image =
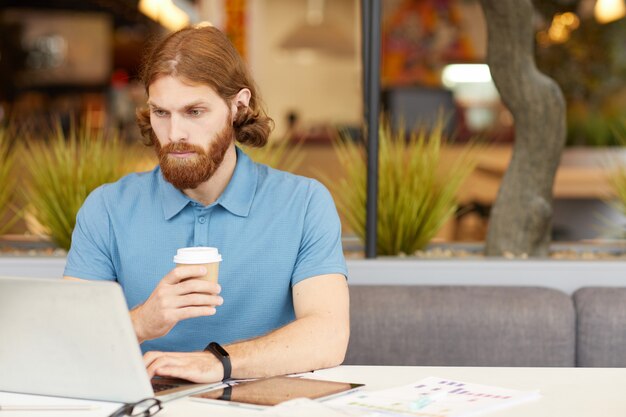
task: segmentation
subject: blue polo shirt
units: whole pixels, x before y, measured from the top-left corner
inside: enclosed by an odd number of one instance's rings
[[[339,273],[348,276],[341,245],[341,225],[331,196],[325,187],[317,181],[277,170],[253,162],[238,148],[235,172],[224,192],[215,203],[205,206],[188,197],[165,180],[158,166],[151,172],[131,174],[112,184],[105,184],[91,193],[78,213],[64,275],[78,278],[117,281],[122,287],[130,309],[146,300],[163,277],[174,268],[173,257],[179,247],[210,246],[217,247],[222,255],[219,278],[224,304],[218,307],[216,315],[180,321],[165,337],[142,343],[142,350],[181,351],[202,350],[211,340],[224,344],[265,334],[294,320],[292,287],[303,279],[323,274]]]

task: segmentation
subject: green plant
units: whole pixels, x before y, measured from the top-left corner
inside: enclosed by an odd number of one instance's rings
[[[611,197],[605,198],[604,202],[607,206],[611,207],[623,215],[626,215],[626,168],[619,163],[610,167],[607,178],[611,191]],[[601,224],[604,230],[602,231],[604,235],[612,238],[623,239],[626,235],[626,226],[612,218],[600,217]]]
[[[256,162],[267,165],[274,168],[283,170],[293,172],[300,166],[304,158],[302,150],[302,144],[298,143],[294,144],[285,139],[283,140],[270,141],[266,146],[260,148],[238,145]]]
[[[9,134],[6,128],[0,128],[0,235],[6,232],[19,218],[19,213],[15,206],[13,200],[17,186],[17,179],[14,171],[17,154],[9,139]]]
[[[124,144],[118,137],[116,132],[108,133],[101,129],[93,129],[87,122],[78,127],[73,124],[66,135],[59,123],[45,133],[45,140],[30,138],[25,142],[24,161],[29,173],[24,192],[28,202],[27,213],[38,222],[59,247],[68,250],[71,244],[71,237],[77,213],[89,193],[102,184],[115,181],[125,174],[133,171],[137,156],[135,149]]]
[[[429,132],[423,128],[407,136],[405,129],[401,128],[394,133],[388,121],[382,119],[379,131],[379,183],[377,237],[377,254],[385,255],[411,254],[420,249],[424,248],[457,209],[456,195],[461,185],[476,165],[475,145],[467,145],[449,166],[442,167],[443,123],[441,119]],[[361,240],[365,240],[366,204],[366,155],[364,147],[345,137],[335,148],[340,162],[346,171],[344,180],[328,183],[336,199],[338,208],[348,224]]]
[[[626,127],[626,113],[609,114],[598,111],[594,112],[579,109],[577,106],[569,110],[567,130],[567,146],[578,145],[605,147],[608,146],[623,146],[624,142],[621,138]]]
[[[622,151],[626,145],[626,120],[615,125],[613,131],[618,139],[618,143],[622,146],[618,155],[614,156],[604,163],[608,172],[607,179],[612,193],[611,197],[606,199],[605,203],[614,208],[626,216],[626,164],[624,160],[624,152]],[[618,225],[619,232],[617,234],[611,233],[622,239],[626,234],[626,226],[623,224]],[[612,230],[615,230],[615,222],[607,220],[603,222]]]

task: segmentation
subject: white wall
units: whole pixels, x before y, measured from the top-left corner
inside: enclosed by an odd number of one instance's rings
[[[307,7],[307,0],[256,0],[248,2],[249,12],[248,33],[249,39],[248,60],[270,115],[276,122],[276,135],[280,136],[285,130],[287,113],[292,110],[297,112],[302,123],[306,125],[319,123],[342,124],[360,124],[362,110],[361,97],[360,40],[358,35],[360,30],[360,18],[357,0],[328,0],[324,2],[325,19],[331,19],[339,24],[346,34],[352,38],[355,43],[355,55],[348,58],[337,58],[318,54],[309,61],[304,60],[296,54],[285,52],[278,46],[294,27],[304,20]]]

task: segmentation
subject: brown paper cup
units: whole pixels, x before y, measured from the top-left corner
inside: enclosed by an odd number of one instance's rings
[[[176,265],[176,267],[185,266],[204,266],[207,270],[207,274],[201,277],[195,279],[201,279],[218,283],[219,267],[219,262],[213,262],[215,263],[199,264],[185,264],[181,263]]]

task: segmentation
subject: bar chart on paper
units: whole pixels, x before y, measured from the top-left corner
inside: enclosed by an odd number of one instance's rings
[[[434,377],[429,377],[411,384],[384,390],[369,392],[359,392],[332,400],[327,403],[334,407],[350,409],[357,408],[364,411],[377,412],[390,415],[417,417],[469,417],[540,398],[539,391],[522,391],[490,386],[469,383]]]

